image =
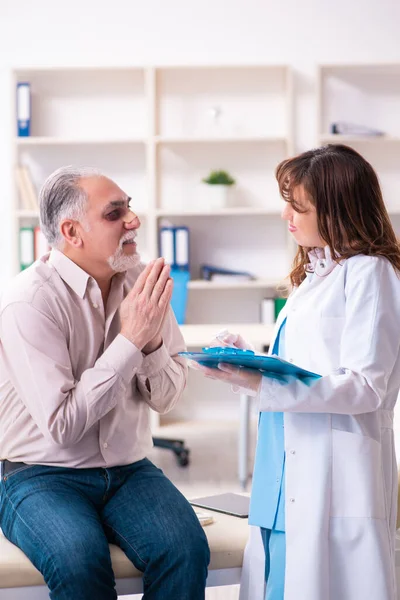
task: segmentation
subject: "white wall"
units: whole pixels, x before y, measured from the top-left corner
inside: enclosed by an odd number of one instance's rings
[[[296,150],[303,150],[315,144],[316,134],[315,99],[315,75],[317,63],[400,62],[399,26],[400,22],[400,3],[396,0],[292,0],[274,2],[266,0],[136,0],[69,0],[62,6],[60,2],[52,0],[0,0],[0,178],[2,192],[0,202],[0,287],[10,277],[11,269],[5,257],[10,246],[9,231],[10,216],[7,201],[11,186],[12,160],[9,141],[12,133],[10,108],[13,91],[9,79],[9,68],[21,66],[184,64],[288,63],[295,69],[296,100]],[[192,409],[195,416],[201,409],[193,404]]]
[[[288,63],[294,67],[296,74],[296,144],[299,151],[315,144],[316,125],[315,112],[315,68],[318,63],[357,62],[400,62],[399,24],[400,20],[400,4],[394,0],[301,0],[272,1],[263,0],[115,0],[70,0],[63,4],[49,0],[1,0],[0,5],[0,177],[2,191],[0,209],[0,245],[2,260],[0,264],[0,287],[11,275],[10,265],[4,258],[10,246],[10,219],[8,198],[10,193],[12,165],[9,142],[12,131],[10,113],[12,93],[9,77],[10,66],[87,65],[277,63]]]

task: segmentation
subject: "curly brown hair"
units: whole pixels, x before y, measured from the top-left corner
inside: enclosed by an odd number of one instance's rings
[[[276,177],[282,198],[293,206],[294,210],[301,211],[293,196],[293,190],[301,184],[316,209],[318,229],[321,237],[329,246],[332,256],[337,256],[337,261],[361,254],[386,257],[400,275],[400,244],[395,234],[384,203],[377,175],[371,165],[354,149],[344,145],[329,144],[283,161],[276,167]],[[306,278],[306,267],[309,262],[308,252],[313,248],[299,247],[293,262],[290,280],[293,286],[298,286]]]

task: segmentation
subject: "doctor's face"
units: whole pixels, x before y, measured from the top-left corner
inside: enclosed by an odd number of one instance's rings
[[[309,199],[309,198],[302,185],[300,185],[293,189],[293,202],[286,201],[281,215],[284,220],[288,221],[288,225],[289,231],[299,246],[312,248],[315,247],[324,247],[326,244],[319,234],[318,227],[316,209]]]

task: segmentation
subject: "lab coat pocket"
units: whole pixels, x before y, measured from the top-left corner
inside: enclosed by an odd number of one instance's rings
[[[353,517],[376,518],[381,519],[385,518],[385,505],[382,475],[381,454],[381,445],[373,439],[359,434],[333,429],[332,434],[332,484],[331,517]]]

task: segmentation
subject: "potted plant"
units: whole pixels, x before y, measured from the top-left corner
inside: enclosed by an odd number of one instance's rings
[[[213,170],[207,177],[202,179],[203,183],[207,184],[207,191],[205,195],[205,200],[203,204],[204,209],[206,205],[209,210],[225,208],[228,204],[228,196],[230,188],[235,184],[235,180],[227,171],[221,170]]]

